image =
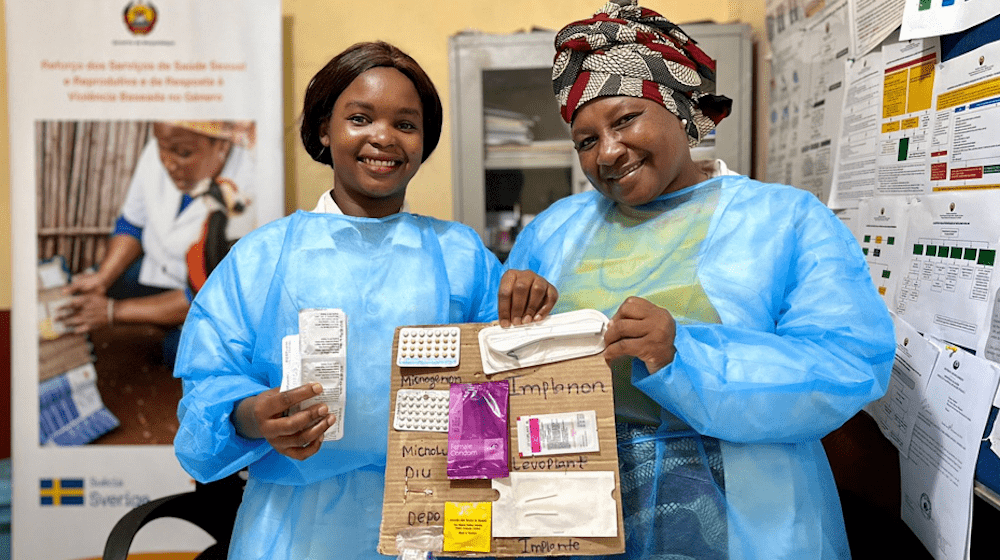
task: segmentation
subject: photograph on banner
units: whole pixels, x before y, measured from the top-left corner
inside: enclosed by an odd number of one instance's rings
[[[20,481],[12,490],[13,516],[20,520],[12,529],[12,557],[76,560],[99,558],[113,526],[132,508],[152,500],[195,490],[195,482],[177,461],[172,443],[178,429],[177,408],[184,389],[171,371],[179,333],[194,295],[233,242],[285,214],[281,3],[277,0],[188,0],[165,3],[93,0],[39,0],[5,4],[9,58],[11,217],[12,283],[12,371],[12,452],[14,477]],[[131,553],[199,551],[211,541],[197,526],[167,520],[144,527],[132,544]],[[73,539],[38,539],[37,526],[72,535]]]
[[[255,123],[248,121],[175,121],[41,121],[36,124],[37,211],[39,270],[39,443],[60,445],[105,444],[170,444],[177,429],[176,408],[182,385],[171,374],[182,323],[190,300],[232,244],[257,226]]]

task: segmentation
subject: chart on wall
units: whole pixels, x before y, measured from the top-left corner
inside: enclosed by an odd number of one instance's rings
[[[11,145],[12,233],[14,261],[13,347],[26,350],[14,356],[13,411],[14,515],[13,556],[73,560],[99,557],[111,528],[131,507],[194,487],[172,454],[181,384],[172,375],[172,363],[186,306],[229,246],[251,230],[282,215],[281,12],[278,0],[184,2],[42,0],[6,3],[8,51],[19,53],[8,61]],[[196,528],[168,523],[140,533],[132,552],[199,550],[212,541]],[[33,530],[42,525],[74,539],[38,539]]]
[[[988,190],[934,194],[921,197],[911,207],[908,216],[906,245],[904,251],[906,258],[895,304],[896,313],[923,334],[933,336],[969,349],[978,349],[984,345],[988,335],[987,320],[991,297],[998,289],[997,252],[1000,242],[1000,224],[991,204],[994,200]]]

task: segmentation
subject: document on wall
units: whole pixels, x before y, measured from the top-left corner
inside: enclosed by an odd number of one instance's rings
[[[793,185],[793,168],[798,157],[798,140],[799,122],[801,118],[806,62],[803,52],[805,33],[801,23],[796,28],[777,36],[772,43],[772,51],[770,55],[771,77],[767,161],[765,181],[775,183]]]
[[[896,300],[895,313],[923,333],[972,350],[985,346],[989,333],[988,320],[989,307],[1000,286],[996,269],[997,248],[1000,243],[1000,215],[996,211],[996,191],[954,191],[917,197],[910,208],[905,251],[907,261]]]
[[[1000,363],[1000,289],[994,289],[991,293],[989,304],[989,309],[987,313],[989,331],[986,336],[982,347],[977,347],[977,354],[985,358],[995,362]],[[994,406],[1000,407],[1000,394],[998,394],[997,402]]]
[[[882,115],[880,123],[880,137],[877,162],[878,167],[876,193],[887,195],[916,194],[928,192],[928,160],[931,138],[934,84],[940,56],[940,47],[938,37],[926,39],[885,43],[882,48],[884,70],[883,81]]]
[[[831,209],[857,207],[859,199],[873,196],[877,172],[877,156],[882,98],[883,70],[881,49],[854,61],[845,61],[845,93],[842,106],[832,185],[828,205]]]
[[[1000,42],[993,42],[948,60],[940,65],[935,85],[936,112],[933,125],[929,164],[929,185],[933,191],[994,188],[1000,187],[1000,143],[997,139],[996,130],[1000,117]]]
[[[914,426],[908,456],[901,459],[902,518],[937,560],[961,560],[968,556],[974,474],[980,443],[1000,375],[1000,365],[970,354],[954,346],[946,346],[938,357]]]
[[[966,30],[997,15],[996,0],[907,0],[903,13],[901,35],[902,39],[920,38],[950,34]]]
[[[908,197],[874,197],[860,201],[857,214],[853,225],[856,237],[864,255],[874,284],[889,309],[895,308],[895,301],[898,296],[900,280],[905,276],[907,261],[907,232],[909,221],[908,213],[912,202]]]
[[[899,27],[902,20],[905,0],[850,0],[851,50],[854,58],[859,59],[874,49],[894,31]]]
[[[818,15],[824,7],[822,3],[814,3],[804,6],[802,0],[765,0],[765,24],[768,41],[772,45],[781,38],[783,34],[801,30],[804,21],[809,18]]]
[[[924,337],[911,326],[893,313],[896,339],[896,354],[886,394],[866,407],[879,426],[884,436],[894,444],[903,458],[907,457],[914,426],[921,404],[926,397],[926,388],[941,350],[942,346],[935,341]]]
[[[833,175],[834,151],[840,123],[844,92],[844,62],[849,58],[848,11],[846,0],[830,4],[821,15],[808,20],[805,27],[804,51],[807,57],[807,77],[802,94],[801,115],[798,121],[797,142],[794,147],[798,159],[793,167],[791,184],[813,193],[821,200],[828,200]]]
[[[832,209],[835,216],[857,237],[858,233],[857,224],[857,208],[846,208],[844,209]]]

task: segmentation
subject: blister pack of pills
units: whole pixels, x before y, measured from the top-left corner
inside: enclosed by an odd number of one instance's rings
[[[400,330],[396,362],[399,367],[458,367],[460,356],[460,329],[456,327],[405,327]]]
[[[421,431],[448,432],[449,416],[449,390],[433,390],[399,389],[397,393],[393,426],[398,431]]]
[[[335,418],[334,424],[324,433],[324,441],[334,441],[344,438],[344,413],[346,405],[347,345],[347,317],[341,309],[301,309],[299,313],[299,328],[297,353],[293,347],[297,341],[291,335],[283,339],[283,370],[282,391],[305,384],[317,382],[323,385],[323,393],[301,403],[298,408],[304,408],[318,402],[326,404]]]

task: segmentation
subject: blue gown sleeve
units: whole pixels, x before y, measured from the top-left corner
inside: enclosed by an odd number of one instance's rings
[[[780,209],[795,216],[783,234],[780,227],[734,228],[715,234],[723,239],[706,248],[715,264],[701,267],[702,280],[723,323],[677,325],[674,362],[651,374],[640,360],[633,360],[633,384],[702,434],[733,442],[798,442],[819,439],[836,428],[885,392],[895,353],[893,326],[886,307],[874,288],[866,264],[850,232],[823,205],[800,199],[796,207]],[[769,261],[751,251],[767,236],[781,238],[769,243],[780,257]],[[748,279],[756,275],[773,279],[756,289]],[[738,273],[741,264],[758,270]],[[726,271],[713,282],[710,274]],[[758,261],[747,262],[748,253]],[[773,293],[765,293],[769,282]],[[761,299],[775,302],[758,304]]]
[[[469,227],[459,223],[435,221],[439,233],[441,250],[451,287],[452,309],[450,319],[452,323],[471,322],[489,322],[497,319],[498,294],[500,279],[504,271],[503,266],[492,252],[485,246],[477,233]]]
[[[249,465],[274,449],[264,439],[249,440],[237,434],[231,418],[237,402],[270,388],[267,370],[252,363],[256,326],[259,320],[253,311],[262,308],[260,282],[273,276],[273,260],[271,264],[271,275],[267,272],[265,251],[245,251],[239,242],[220,263],[194,300],[184,325],[174,375],[182,380],[184,393],[178,407],[179,429],[174,442],[176,456],[187,472],[197,480],[204,482],[220,479]]]
[[[478,301],[474,315],[469,319],[473,322],[490,322],[498,319],[498,295],[501,277],[505,269],[498,259],[481,241],[476,234],[475,242],[478,246],[476,258],[478,262],[476,268],[484,272],[479,279],[476,297]]]

